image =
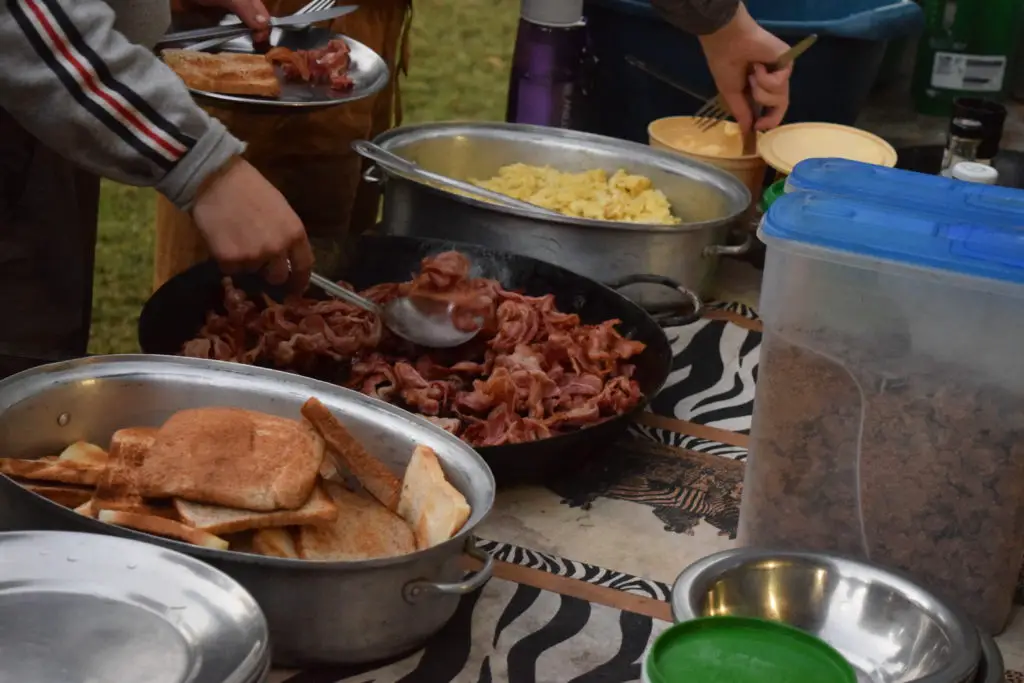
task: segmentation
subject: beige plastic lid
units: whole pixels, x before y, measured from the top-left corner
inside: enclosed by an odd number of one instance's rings
[[[891,145],[876,135],[856,128],[836,124],[812,122],[784,125],[766,133],[759,139],[758,150],[766,163],[780,173],[788,175],[799,162],[809,158],[841,158],[890,167],[894,167],[897,160],[897,153]]]

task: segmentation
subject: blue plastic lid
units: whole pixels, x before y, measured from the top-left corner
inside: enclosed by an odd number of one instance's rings
[[[1007,226],[1024,226],[1024,191],[1017,189],[969,183],[938,176],[884,167],[843,159],[830,158],[802,160],[787,178],[786,192],[807,191],[844,196],[930,214],[936,217]]]
[[[1024,229],[990,225],[975,221],[950,220],[890,206],[867,204],[860,200],[807,192],[785,194],[772,204],[761,225],[761,234],[766,237],[837,250],[876,259],[1017,283],[1024,283]]]

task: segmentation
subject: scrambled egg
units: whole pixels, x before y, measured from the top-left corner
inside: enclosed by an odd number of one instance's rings
[[[517,163],[500,168],[496,176],[484,181],[472,180],[473,184],[570,216],[590,219],[653,224],[678,224],[680,219],[672,215],[670,203],[662,192],[654,188],[650,179],[644,176],[629,174],[619,169],[609,178],[605,171],[598,169],[577,173],[561,172],[550,167],[538,167]]]
[[[672,148],[680,151],[714,157],[742,157],[743,145],[739,127],[735,122],[724,122],[719,126],[720,131],[713,130],[706,133],[683,134],[669,139],[669,143]],[[717,141],[709,143],[708,138],[716,140]]]

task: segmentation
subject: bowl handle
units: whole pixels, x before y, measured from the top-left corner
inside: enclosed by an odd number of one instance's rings
[[[703,302],[697,293],[685,287],[673,279],[666,276],[650,274],[637,274],[624,276],[606,285],[613,290],[618,290],[633,284],[655,284],[665,286],[676,290],[684,295],[689,301],[693,307],[692,313],[681,315],[672,315],[671,313],[648,310],[654,320],[662,327],[670,327],[690,324],[699,318],[703,306]]]
[[[403,588],[403,595],[406,601],[410,603],[418,602],[425,598],[442,595],[462,596],[473,592],[480,588],[492,577],[494,564],[494,557],[478,547],[475,538],[471,536],[467,539],[464,553],[481,562],[482,566],[476,571],[460,582],[445,583],[422,580],[409,581]]]

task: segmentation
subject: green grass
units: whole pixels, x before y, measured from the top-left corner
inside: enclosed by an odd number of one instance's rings
[[[509,66],[520,0],[414,0],[415,13],[411,35],[410,75],[402,82],[405,123],[458,119],[501,120],[504,116]],[[90,353],[121,353],[137,351],[136,324],[139,311],[150,293],[152,283],[155,197],[153,191],[105,182],[102,191]]]

